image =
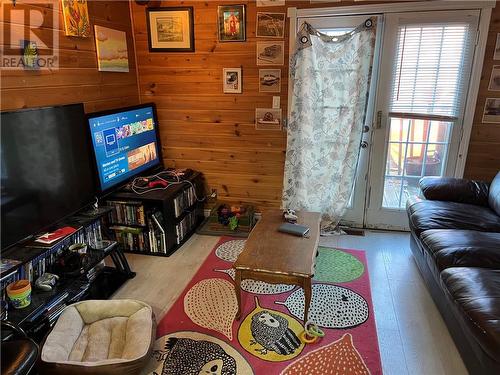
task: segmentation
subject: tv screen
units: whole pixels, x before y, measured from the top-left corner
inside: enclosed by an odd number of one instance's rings
[[[88,115],[88,125],[90,130],[98,176],[100,191],[106,191],[142,173],[162,165],[160,144],[158,133],[158,126],[154,104],[144,104],[137,106],[96,113]]]
[[[83,105],[76,104],[53,107],[32,109],[11,112],[2,112],[0,117],[1,141],[1,237],[2,250],[33,234],[37,233],[92,202],[95,196],[96,188],[92,161]]]

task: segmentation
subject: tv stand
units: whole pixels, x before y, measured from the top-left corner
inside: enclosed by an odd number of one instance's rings
[[[40,342],[53,325],[64,308],[68,305],[86,299],[108,299],[121,286],[136,275],[131,269],[123,253],[115,241],[101,241],[101,218],[109,213],[109,209],[101,209],[97,211],[91,210],[74,216],[58,225],[79,228],[76,232],[49,245],[36,244],[32,242],[25,246],[11,248],[3,253],[2,257],[20,262],[10,269],[2,271],[0,281],[3,300],[5,297],[5,288],[10,282],[21,279],[29,279],[32,285],[31,303],[28,307],[17,310],[9,306],[6,319],[17,325],[36,341]],[[71,276],[59,274],[60,279],[54,288],[50,291],[42,291],[35,288],[34,281],[45,272],[53,272],[56,260],[71,244],[77,242],[84,242],[88,244],[87,255],[87,261],[77,276]],[[107,265],[103,266],[102,261],[109,256],[115,266]],[[104,245],[100,249],[92,248],[92,244]]]
[[[157,256],[171,256],[195,231],[204,218],[203,213],[203,202],[196,200],[205,196],[203,176],[198,172],[192,172],[185,179],[185,183],[171,185],[163,189],[156,189],[138,194],[132,191],[119,190],[107,197],[105,203],[113,209],[108,217],[107,227],[111,238],[117,241],[124,252]]]

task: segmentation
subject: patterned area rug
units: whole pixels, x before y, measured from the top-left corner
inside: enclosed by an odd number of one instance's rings
[[[242,283],[242,318],[238,321],[234,320],[237,310],[237,303],[233,280],[235,271],[230,267],[244,247],[245,239],[222,238],[203,264],[182,294],[158,325],[156,345],[147,373],[160,375],[201,374],[218,375],[245,374],[320,375],[382,374],[365,254],[361,250],[342,250],[320,247],[317,260],[309,318],[324,330],[325,336],[312,345],[301,341],[304,294],[302,288],[283,284],[273,285],[246,279]]]

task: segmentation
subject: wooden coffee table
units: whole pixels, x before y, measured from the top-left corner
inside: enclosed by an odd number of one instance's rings
[[[268,210],[263,213],[261,219],[252,231],[245,245],[244,249],[234,264],[235,272],[235,285],[238,304],[238,312],[236,317],[237,321],[241,315],[241,279],[251,279],[276,284],[282,283],[296,285],[303,288],[305,297],[304,322],[306,322],[312,294],[312,280],[320,232],[320,213],[310,212],[297,212],[299,224],[310,227],[309,237],[305,238],[278,232],[279,226],[283,223],[282,210]]]

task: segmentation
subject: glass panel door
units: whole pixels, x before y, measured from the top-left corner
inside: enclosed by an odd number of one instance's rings
[[[365,226],[390,229],[408,229],[406,209],[407,200],[419,194],[418,182],[422,176],[445,176],[454,174],[462,128],[462,123],[474,53],[479,12],[474,11],[437,12],[402,13],[386,15],[385,21],[381,67],[377,96],[377,123],[374,129],[369,180],[369,192],[365,216]]]

